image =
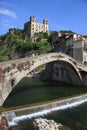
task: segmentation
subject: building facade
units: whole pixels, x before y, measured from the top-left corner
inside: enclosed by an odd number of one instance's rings
[[[81,63],[86,64],[87,64],[87,35],[82,35],[75,33],[65,33],[65,34],[58,36],[60,35],[56,35],[56,40],[54,36],[52,44],[54,48],[54,51],[62,52],[72,57]]]
[[[74,41],[73,46],[73,58],[74,58],[78,61],[84,64],[87,64],[87,41],[86,41],[83,39],[79,40]]]
[[[66,37],[66,54],[67,54],[73,57],[73,51],[74,45],[76,42],[74,41],[80,41],[82,38],[82,36],[76,33],[72,33],[74,34],[68,34]]]
[[[24,29],[28,35],[30,39],[31,38],[32,39],[35,35],[36,34],[40,32],[48,32],[48,20],[46,19],[44,19],[42,23],[37,23],[36,21],[36,17],[35,16],[31,16],[30,19],[30,21],[24,24]]]

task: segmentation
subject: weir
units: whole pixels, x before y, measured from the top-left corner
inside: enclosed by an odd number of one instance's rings
[[[85,95],[78,96],[71,98],[63,100],[57,101],[42,105],[30,107],[21,109],[14,110],[5,112],[2,113],[2,116],[5,116],[7,120],[9,126],[16,125],[17,125],[18,122],[22,120],[24,120],[28,118],[29,119],[36,117],[45,115],[54,111],[67,109],[68,108],[74,107],[79,105],[85,102],[87,102],[87,94],[83,94]]]

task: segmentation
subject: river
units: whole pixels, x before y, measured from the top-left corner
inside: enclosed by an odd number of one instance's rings
[[[79,94],[87,93],[87,88],[85,87],[69,86],[71,85],[64,84],[54,81],[42,81],[35,79],[28,78],[24,78],[15,88],[12,92],[7,99],[4,104],[4,107],[13,107],[25,105],[30,104],[30,105],[33,104],[43,102],[48,102],[49,104],[49,101],[54,100],[61,98],[65,99],[65,97],[66,97]],[[60,123],[69,127],[73,130],[87,130],[87,102],[76,107],[68,108],[64,110],[55,111],[48,114],[44,116],[42,116],[42,118],[51,119],[55,120],[56,122]],[[34,118],[30,119],[26,119],[22,121],[19,122],[18,125],[21,126],[21,130],[33,130],[33,126],[32,123]]]

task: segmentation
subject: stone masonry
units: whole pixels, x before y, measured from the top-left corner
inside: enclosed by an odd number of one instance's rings
[[[87,81],[86,83],[87,75],[87,66],[84,66],[84,65],[77,62],[72,58],[62,53],[47,53],[49,54],[44,54],[33,57],[29,57],[16,60],[5,62],[0,63],[0,105],[2,105],[5,100],[18,82],[23,78],[26,76],[29,76],[31,73],[34,74],[34,71],[37,67],[42,65],[45,64],[56,61],[59,62],[57,61],[61,62],[62,66],[64,66],[64,67],[67,71],[69,75],[72,82],[71,83],[72,85],[83,86],[87,86]],[[58,68],[59,67],[55,66],[55,72],[56,70],[57,72],[56,67]],[[84,73],[81,72],[86,72]]]

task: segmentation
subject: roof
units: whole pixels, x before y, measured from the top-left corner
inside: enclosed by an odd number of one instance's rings
[[[87,35],[83,35],[83,37],[87,37]]]

